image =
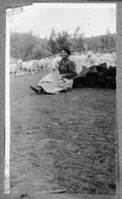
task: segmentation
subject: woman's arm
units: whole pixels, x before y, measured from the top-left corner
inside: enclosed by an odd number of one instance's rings
[[[77,75],[75,64],[72,60],[71,62],[70,60],[68,68],[68,72],[62,75],[61,76],[68,79],[71,79]]]

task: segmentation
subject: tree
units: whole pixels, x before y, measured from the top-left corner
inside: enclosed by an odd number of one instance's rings
[[[105,44],[105,37],[104,36],[100,36],[100,46],[103,51]]]
[[[84,48],[84,32],[82,32],[84,31],[80,32],[80,27],[76,27],[78,28],[75,28],[74,33],[72,37],[72,47],[73,51],[82,51]]]
[[[52,54],[56,54],[57,50],[56,43],[50,36],[47,46],[47,48]]]
[[[51,36],[50,34],[49,40],[47,44],[47,49],[53,54],[57,53],[56,52],[56,41],[55,43],[56,34],[54,29],[52,29]]]
[[[16,59],[20,59],[20,58],[24,61],[29,61],[31,59],[41,59],[41,57],[49,55],[49,51],[46,48],[46,42],[43,38],[43,40],[37,37],[33,36],[33,32],[28,32],[30,33],[11,33],[10,38],[10,56]]]
[[[61,33],[59,32],[56,34],[54,29],[53,28],[47,45],[47,49],[51,51],[52,55],[53,54],[59,53],[60,48],[64,45],[70,46],[71,45],[70,40],[70,36],[67,32],[63,30]]]
[[[65,46],[70,46],[71,45],[70,40],[70,36],[66,31],[62,31],[62,33],[58,33],[57,36],[56,41],[57,47],[60,49],[62,46],[67,45]]]
[[[106,31],[106,35],[110,35],[111,34],[109,28],[107,27]]]

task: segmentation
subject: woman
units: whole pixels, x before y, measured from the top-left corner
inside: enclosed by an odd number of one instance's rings
[[[60,55],[62,59],[58,62],[57,69],[53,67],[53,69],[50,74],[49,74],[40,80],[39,84],[38,84],[37,88],[34,87],[30,85],[31,89],[37,93],[39,94],[44,93],[57,94],[63,91],[71,90],[73,85],[73,79],[77,74],[75,67],[75,63],[74,62],[69,60],[68,58],[70,54],[70,50],[69,47],[65,46],[63,46],[60,51],[61,54]]]

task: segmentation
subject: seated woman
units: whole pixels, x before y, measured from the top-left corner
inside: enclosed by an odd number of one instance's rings
[[[40,80],[38,85],[37,88],[36,88],[31,85],[30,84],[30,88],[38,94],[44,93],[57,94],[61,92],[62,91],[67,91],[72,89],[73,83],[73,79],[77,74],[75,67],[75,63],[74,62],[69,60],[68,58],[70,54],[70,50],[69,47],[63,46],[60,51],[61,52],[60,57],[61,55],[61,60],[57,63],[56,67],[53,66],[54,62],[52,62],[52,69],[50,73]]]

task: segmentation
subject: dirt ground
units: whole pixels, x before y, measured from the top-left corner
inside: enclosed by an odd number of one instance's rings
[[[61,93],[58,95],[52,95],[46,94],[38,95],[31,90],[28,86],[31,84],[36,86],[39,81],[47,72],[39,72],[39,74],[18,76],[10,79],[10,91],[11,113],[11,146],[10,175],[11,179],[10,184],[12,194],[20,193],[20,198],[25,198],[29,194],[51,191],[57,191],[72,195],[77,194],[115,195],[116,189],[116,89],[102,89],[76,88],[66,93]]]

